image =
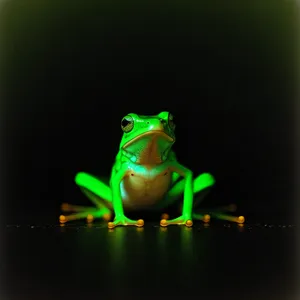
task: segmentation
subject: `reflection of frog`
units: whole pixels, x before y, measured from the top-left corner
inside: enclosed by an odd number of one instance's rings
[[[212,175],[205,173],[200,175],[194,179],[192,171],[180,164],[171,148],[175,141],[175,127],[173,116],[168,112],[162,112],[155,116],[142,116],[131,113],[124,117],[121,122],[121,127],[123,131],[123,135],[118,153],[111,173],[110,184],[107,185],[92,175],[81,172],[76,175],[75,182],[96,206],[96,208],[75,208],[76,213],[68,216],[61,216],[59,220],[63,223],[69,220],[84,218],[106,218],[113,209],[115,216],[114,222],[108,222],[108,227],[112,228],[119,225],[127,225],[144,226],[144,220],[132,220],[126,217],[125,211],[148,209],[163,209],[173,203],[183,195],[182,213],[180,217],[170,220],[162,219],[159,225],[164,226],[172,224],[191,226],[193,217],[197,219],[197,215],[193,215],[193,198],[194,194],[213,185],[215,181]],[[72,206],[65,205],[65,211]]]

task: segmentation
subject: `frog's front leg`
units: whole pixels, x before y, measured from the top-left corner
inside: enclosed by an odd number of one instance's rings
[[[141,227],[144,225],[144,221],[142,219],[136,220],[132,220],[126,217],[124,213],[122,197],[121,196],[121,191],[120,186],[123,179],[128,173],[128,168],[127,164],[124,164],[121,168],[121,169],[114,173],[113,174],[111,179],[112,201],[113,207],[115,214],[115,218],[113,222],[109,222],[108,225],[109,228],[113,228],[117,226],[127,226],[131,225],[134,226]]]
[[[183,185],[178,187],[174,186],[169,193],[168,197],[169,197],[168,202],[172,201],[172,196],[177,196],[183,188],[183,205],[182,214],[180,217],[170,220],[162,219],[160,223],[161,226],[166,226],[175,224],[180,225],[185,225],[189,227],[193,225],[192,218],[193,196],[194,193],[193,188],[193,175],[192,171],[186,168],[178,163],[179,162],[171,162],[169,167],[170,171],[175,172],[184,177]]]
[[[193,193],[194,195],[202,191],[201,199],[198,198],[193,200],[193,207],[199,204],[210,190],[210,187],[214,185],[215,181],[214,177],[208,173],[204,173],[197,176],[193,181]],[[167,195],[160,208],[169,206],[176,202],[181,197],[184,192],[185,184],[185,178],[184,178],[177,182],[177,179],[181,176],[177,173],[173,173],[173,181],[172,179],[173,185],[169,191]],[[201,219],[206,222],[208,221],[207,219],[208,215],[203,215],[201,218],[199,214],[196,216],[193,212],[192,217],[197,219]],[[170,215],[166,214],[162,214],[162,219],[168,219]],[[180,210],[182,212],[182,206]],[[166,223],[163,220],[162,223]]]

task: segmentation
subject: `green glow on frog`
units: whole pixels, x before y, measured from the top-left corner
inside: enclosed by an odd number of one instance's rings
[[[115,216],[113,221],[108,223],[108,228],[133,225],[141,228],[144,224],[143,219],[133,220],[126,217],[126,212],[148,210],[163,210],[183,198],[183,203],[179,218],[168,220],[165,213],[160,223],[162,227],[175,224],[189,226],[193,226],[193,219],[209,222],[210,216],[193,212],[194,202],[194,195],[213,186],[216,180],[210,173],[204,173],[194,178],[191,170],[179,163],[172,148],[176,139],[174,117],[170,112],[162,112],[154,116],[143,116],[132,113],[125,116],[121,121],[121,127],[123,134],[117,155],[111,171],[110,181],[108,185],[92,175],[84,172],[79,172],[75,178],[75,182],[96,207],[81,207],[63,203],[62,210],[72,214],[60,216],[60,222],[64,223],[68,221],[86,218],[89,223],[96,218],[102,218],[109,222],[113,212]],[[215,213],[214,217],[241,223],[245,219],[225,215],[220,213]]]

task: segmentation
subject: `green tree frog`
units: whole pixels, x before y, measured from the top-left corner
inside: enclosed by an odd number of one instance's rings
[[[197,220],[197,216],[193,213],[193,202],[194,194],[214,185],[215,181],[213,176],[206,172],[194,178],[193,172],[178,161],[172,147],[176,139],[174,118],[171,113],[165,111],[153,116],[144,116],[130,113],[121,120],[121,127],[123,134],[119,148],[111,173],[109,185],[105,183],[96,177],[84,172],[79,172],[75,178],[75,182],[95,205],[95,208],[76,207],[65,204],[64,209],[77,212],[67,216],[60,216],[61,223],[71,220],[83,218],[93,219],[107,217],[112,210],[115,216],[114,220],[108,223],[109,228],[132,225],[140,227],[144,225],[143,219],[135,220],[129,219],[126,215],[127,211],[148,209],[161,210],[172,204],[177,200],[183,197],[182,213],[175,219],[162,219],[159,225],[164,226],[175,224],[189,226],[193,226],[193,218]]]

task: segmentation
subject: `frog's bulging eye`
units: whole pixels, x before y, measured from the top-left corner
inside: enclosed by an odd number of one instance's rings
[[[175,128],[174,117],[170,112],[169,114],[168,121],[169,125],[173,131]]]
[[[131,116],[127,116],[123,118],[121,122],[121,127],[123,131],[123,132],[127,133],[131,131],[133,129],[134,123],[133,118]]]

